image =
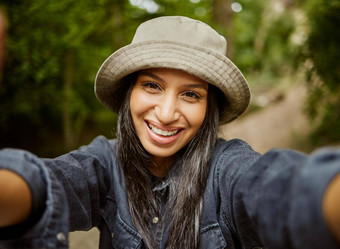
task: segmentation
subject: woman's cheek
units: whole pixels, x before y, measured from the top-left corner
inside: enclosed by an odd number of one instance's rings
[[[189,105],[182,109],[185,110],[182,112],[191,126],[201,126],[204,120],[206,113],[206,106],[205,104],[197,105],[191,105],[193,104]]]

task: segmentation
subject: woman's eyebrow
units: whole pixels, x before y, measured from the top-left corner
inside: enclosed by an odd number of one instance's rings
[[[150,72],[143,72],[143,71],[139,73],[139,77],[141,75],[148,76],[156,80],[158,80],[164,82],[164,80],[159,76]]]
[[[198,88],[203,89],[207,91],[208,91],[208,84],[193,83],[190,83],[183,85],[183,87],[192,88]],[[143,71],[139,73],[139,76],[147,76],[159,81],[165,82],[165,80],[161,77],[153,73],[145,71]]]
[[[199,84],[199,83],[197,84],[187,84],[183,85],[183,87],[194,88],[198,88],[203,89],[207,91],[208,91],[208,83],[207,85],[203,84]]]

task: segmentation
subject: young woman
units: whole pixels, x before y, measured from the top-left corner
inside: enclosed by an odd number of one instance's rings
[[[0,248],[67,248],[69,231],[82,230],[98,227],[101,231],[99,248],[231,248],[339,248],[340,236],[339,228],[340,220],[340,151],[325,150],[309,156],[296,152],[284,150],[274,150],[262,155],[252,150],[245,142],[236,139],[229,141],[216,138],[219,124],[230,122],[244,112],[248,105],[250,96],[247,82],[236,66],[225,56],[227,43],[225,39],[204,23],[184,17],[158,17],[140,25],[131,44],[120,49],[111,55],[100,68],[96,80],[95,92],[99,100],[113,111],[119,113],[117,139],[111,140],[99,136],[89,145],[54,159],[40,159],[25,151],[9,149],[0,151]]]

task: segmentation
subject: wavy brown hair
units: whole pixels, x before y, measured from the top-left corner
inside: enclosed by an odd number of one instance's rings
[[[221,92],[215,87],[209,84],[207,110],[205,118],[199,130],[192,140],[181,151],[177,152],[171,168],[167,176],[170,182],[169,187],[169,194],[164,216],[163,228],[167,226],[169,220],[171,220],[169,230],[167,248],[171,249],[186,248],[194,249],[199,248],[201,216],[203,197],[210,166],[209,162],[217,140],[217,136],[219,120],[219,114],[217,101],[221,99]],[[130,111],[130,98],[132,89],[137,77],[135,73],[124,79],[125,84],[121,84],[127,86],[125,98],[120,108],[117,129],[117,134],[118,144],[117,148],[118,158],[124,171],[129,208],[133,222],[143,239],[146,248],[153,249],[157,248],[157,240],[154,235],[152,226],[155,226],[152,222],[153,216],[162,217],[156,200],[152,191],[151,173],[148,169],[149,165],[153,164],[149,153],[143,148],[135,131]]]

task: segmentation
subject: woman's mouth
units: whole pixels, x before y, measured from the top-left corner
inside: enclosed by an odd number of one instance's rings
[[[161,145],[167,145],[171,144],[176,141],[181,135],[184,129],[180,128],[176,128],[162,129],[160,126],[156,127],[156,125],[149,122],[145,122],[147,132],[154,143]]]
[[[148,125],[151,130],[158,135],[164,136],[167,137],[176,135],[179,131],[180,130],[174,130],[170,131],[162,130],[156,127],[150,123],[148,123]]]

